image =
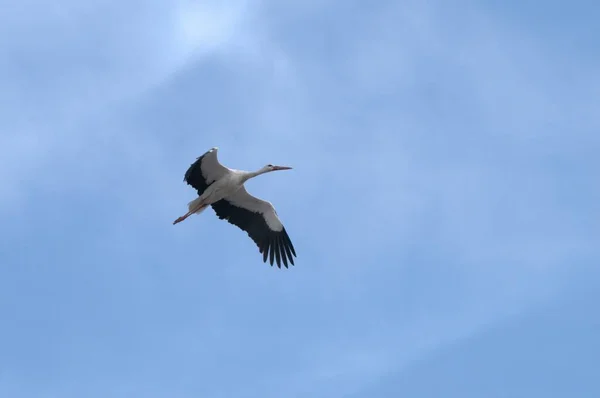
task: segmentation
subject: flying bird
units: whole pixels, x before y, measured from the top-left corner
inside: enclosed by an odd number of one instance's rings
[[[201,214],[210,204],[219,219],[223,219],[245,231],[248,235],[257,245],[265,263],[269,256],[271,267],[274,262],[281,268],[281,261],[287,269],[289,263],[294,266],[295,249],[272,204],[253,196],[246,191],[244,183],[250,179],[269,172],[280,170],[288,170],[292,167],[276,166],[269,164],[254,172],[231,169],[224,166],[219,162],[217,155],[218,147],[214,147],[196,159],[185,174],[184,182],[196,189],[199,197],[188,203],[188,212],[174,221],[174,225],[184,220],[193,214]]]

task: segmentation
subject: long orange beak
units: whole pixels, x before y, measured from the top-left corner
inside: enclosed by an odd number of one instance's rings
[[[292,167],[282,166],[273,166],[273,170],[287,170],[292,169]]]

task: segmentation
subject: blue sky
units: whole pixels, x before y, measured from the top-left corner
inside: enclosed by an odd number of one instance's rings
[[[599,5],[590,1],[559,2],[437,1],[169,1],[25,1],[9,3],[0,16],[0,181],[0,320],[0,397],[207,397],[532,397],[599,397],[600,385],[592,370],[600,368],[599,318],[600,282],[600,188],[596,177],[600,166],[600,53],[597,48]],[[252,240],[208,211],[174,227],[171,222],[185,211],[195,192],[181,181],[186,169],[198,155],[219,145],[221,162],[233,168],[256,169],[268,163],[291,165],[295,170],[260,177],[246,184],[251,192],[274,203],[298,251],[297,266],[284,271],[264,265]]]

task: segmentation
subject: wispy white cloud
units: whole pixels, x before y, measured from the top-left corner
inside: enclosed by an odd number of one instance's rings
[[[252,2],[248,0],[236,0],[225,2],[214,1],[204,2],[185,0],[179,2],[174,13],[174,35],[178,50],[183,54],[197,54],[225,47],[233,40],[237,40],[244,23],[248,16]]]
[[[2,17],[6,56],[0,68],[5,89],[0,96],[0,101],[4,104],[0,164],[7,194],[3,196],[3,209],[13,208],[23,197],[23,182],[39,180],[57,159],[74,155],[89,143],[113,141],[117,147],[120,139],[116,133],[95,128],[97,123],[126,104],[131,104],[199,56],[206,55],[227,44],[236,31],[245,6],[244,2],[202,2],[180,1],[167,6],[160,3],[130,2],[118,7],[107,3],[98,2],[82,5],[78,3],[66,2],[59,7],[51,7],[44,3],[16,6]],[[35,6],[36,12],[29,11]]]

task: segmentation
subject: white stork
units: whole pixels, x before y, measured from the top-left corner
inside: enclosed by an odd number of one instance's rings
[[[242,171],[228,168],[220,164],[217,155],[218,148],[214,147],[201,156],[190,166],[185,175],[184,181],[197,190],[199,197],[187,204],[189,212],[175,220],[172,224],[177,224],[193,214],[199,214],[210,205],[220,219],[224,219],[248,233],[249,237],[256,243],[265,263],[270,253],[270,261],[271,267],[276,259],[277,267],[281,268],[281,260],[288,269],[288,261],[294,266],[293,258],[296,254],[292,243],[272,204],[253,196],[246,191],[244,184],[249,179],[259,175],[278,170],[288,170],[292,167],[267,165],[255,172]]]

